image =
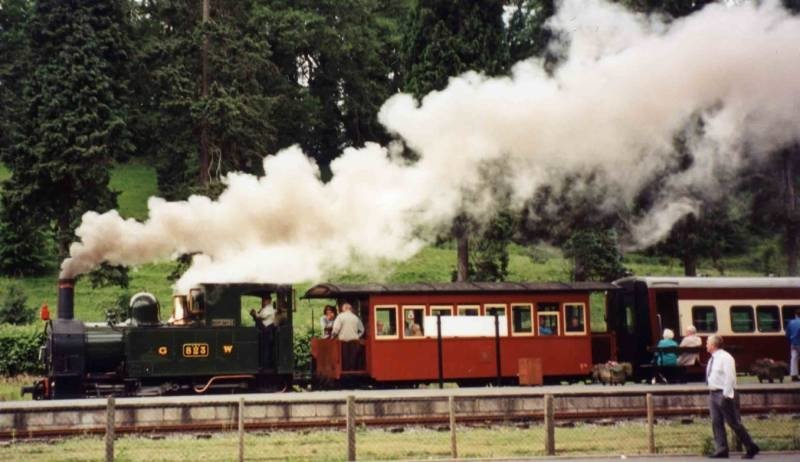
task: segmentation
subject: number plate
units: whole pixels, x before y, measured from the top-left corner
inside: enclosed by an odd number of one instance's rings
[[[209,347],[207,343],[187,343],[182,346],[183,356],[186,357],[208,357]]]

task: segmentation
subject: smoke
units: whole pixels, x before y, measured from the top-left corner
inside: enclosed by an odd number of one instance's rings
[[[420,103],[404,93],[390,98],[379,112],[380,121],[421,156],[413,165],[404,162],[390,149],[374,145],[344,151],[332,164],[332,181],[322,183],[316,165],[295,146],[264,159],[264,175],[229,174],[225,192],[215,201],[196,196],[179,203],[150,198],[148,221],[122,220],[116,212],[86,214],[76,232],[79,238],[62,266],[62,277],[78,275],[105,261],[113,264],[136,265],[186,252],[200,252],[177,286],[181,290],[196,282],[317,280],[330,272],[377,260],[402,260],[414,254],[463,209],[478,218],[489,216],[496,205],[493,191],[498,183],[511,189],[511,206],[520,207],[543,185],[563,190],[567,179],[590,171],[608,193],[596,201],[609,209],[629,210],[640,192],[656,183],[661,186],[650,213],[630,225],[634,240],[645,246],[661,239],[677,219],[697,209],[701,199],[726,194],[736,173],[800,138],[800,22],[775,3],[729,7],[714,4],[686,18],[670,22],[625,11],[621,7],[596,0],[566,0],[550,23],[561,39],[553,48],[566,58],[551,76],[543,70],[543,63],[534,59],[516,64],[510,77],[490,78],[471,72],[453,79],[445,90],[426,95]],[[487,179],[486,171],[503,173]]]

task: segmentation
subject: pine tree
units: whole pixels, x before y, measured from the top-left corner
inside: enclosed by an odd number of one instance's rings
[[[126,64],[129,46],[126,28],[126,2],[122,0],[99,2],[88,0],[63,1],[39,0],[30,21],[30,74],[24,84],[25,112],[19,128],[20,137],[3,160],[12,173],[3,193],[5,242],[25,242],[30,233],[52,224],[59,257],[67,256],[69,244],[74,240],[73,230],[81,216],[87,210],[107,210],[115,205],[115,195],[108,187],[110,165],[115,159],[126,158],[132,149],[126,122]],[[16,251],[5,246],[0,251],[4,265],[11,264]]]

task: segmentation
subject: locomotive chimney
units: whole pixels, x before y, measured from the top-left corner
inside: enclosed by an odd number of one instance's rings
[[[75,279],[58,279],[58,295],[57,318],[60,319],[74,319],[74,291]]]

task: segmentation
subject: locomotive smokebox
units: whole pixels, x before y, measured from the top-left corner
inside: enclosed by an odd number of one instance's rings
[[[75,279],[58,279],[58,295],[57,318],[60,319],[74,319],[74,291]]]

